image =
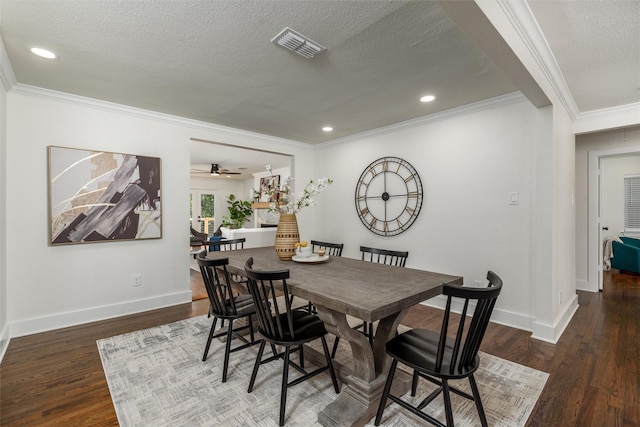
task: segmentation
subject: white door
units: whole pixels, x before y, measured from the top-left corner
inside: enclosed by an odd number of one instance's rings
[[[210,237],[215,231],[215,213],[214,208],[215,192],[208,190],[197,190],[191,189],[190,206],[190,225],[197,231],[205,233]]]
[[[597,181],[597,213],[598,245],[598,290],[603,291],[603,286],[603,240],[602,207],[602,158],[598,158]]]

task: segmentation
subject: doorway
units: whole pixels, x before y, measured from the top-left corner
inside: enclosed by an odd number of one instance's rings
[[[603,248],[602,241],[608,231],[621,231],[619,230],[605,230],[610,226],[603,222],[603,205],[604,201],[602,181],[602,163],[607,159],[626,157],[640,154],[640,150],[636,147],[623,147],[614,149],[593,151],[589,152],[589,164],[588,168],[589,178],[588,186],[589,190],[588,223],[589,236],[588,241],[588,280],[589,290],[596,292],[603,290],[603,263]]]
[[[215,231],[215,206],[216,192],[211,190],[203,190],[191,189],[190,194],[190,225],[197,231],[207,234],[207,236],[212,236]]]

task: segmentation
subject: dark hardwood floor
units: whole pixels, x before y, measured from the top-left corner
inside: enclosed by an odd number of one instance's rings
[[[528,426],[640,426],[640,330],[640,276],[621,274],[615,270],[605,275],[605,290],[600,293],[578,292],[580,307],[558,343],[554,345],[530,339],[530,333],[491,323],[481,349],[485,352],[550,373],[549,380],[529,421]],[[203,314],[208,310],[208,300],[202,299],[192,303],[49,332],[12,339],[0,368],[0,426],[116,426],[117,422],[95,340]],[[435,327],[440,312],[423,306],[416,306],[402,322],[409,326]]]
[[[190,269],[190,288],[192,292],[192,301],[196,301],[202,299],[208,298],[203,282],[202,277],[200,272],[192,269]]]

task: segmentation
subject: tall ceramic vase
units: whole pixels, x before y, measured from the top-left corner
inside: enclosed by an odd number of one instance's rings
[[[299,233],[297,221],[295,214],[280,214],[280,216],[276,232],[275,241],[275,249],[278,256],[281,260],[291,260],[295,253],[295,243],[299,242]]]

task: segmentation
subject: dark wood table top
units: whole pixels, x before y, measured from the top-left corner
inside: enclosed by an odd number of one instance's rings
[[[415,269],[398,267],[343,257],[331,257],[326,262],[314,264],[279,260],[273,247],[265,247],[232,251],[210,252],[207,257],[216,258],[229,258],[229,272],[243,275],[245,261],[250,257],[254,257],[254,269],[271,271],[289,269],[291,279],[287,281],[294,295],[337,312],[344,313],[371,322],[379,320],[440,294],[443,283],[462,284],[462,277]]]

